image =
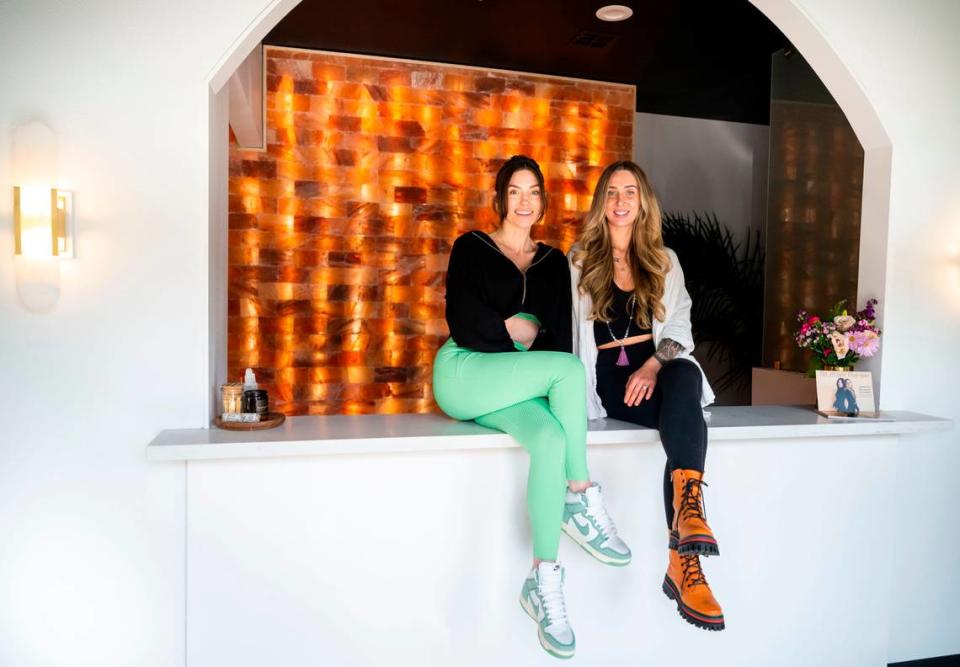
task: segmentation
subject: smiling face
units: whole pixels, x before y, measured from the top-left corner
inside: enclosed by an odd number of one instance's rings
[[[537,178],[531,171],[525,169],[514,172],[509,181],[505,199],[506,208],[503,222],[527,229],[540,220],[543,210],[543,194]]]
[[[631,226],[638,218],[641,208],[641,201],[640,186],[634,174],[626,170],[618,170],[612,174],[607,185],[605,196],[605,214],[608,224],[619,227],[624,226]]]

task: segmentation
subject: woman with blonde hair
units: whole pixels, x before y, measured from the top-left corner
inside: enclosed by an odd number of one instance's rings
[[[601,174],[578,242],[569,253],[574,317],[572,345],[586,368],[588,418],[610,417],[658,429],[667,456],[663,489],[668,532],[668,569],[662,586],[666,595],[676,601],[681,617],[703,629],[723,630],[723,613],[702,572],[699,555],[719,555],[718,544],[706,520],[702,494],[707,428],[702,408],[715,399],[701,367],[691,355],[694,346],[689,315],[691,304],[677,255],[663,244],[660,205],[641,167],[630,161],[612,163]]]

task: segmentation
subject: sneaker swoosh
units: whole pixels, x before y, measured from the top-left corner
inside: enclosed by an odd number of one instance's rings
[[[534,609],[536,613],[537,619],[538,622],[543,620],[544,614],[542,609],[542,605],[538,596],[535,591],[530,591],[528,596]]]
[[[574,524],[577,528],[578,531],[583,537],[586,542],[590,542],[597,537],[599,533],[592,523],[581,514],[576,514],[572,516]]]

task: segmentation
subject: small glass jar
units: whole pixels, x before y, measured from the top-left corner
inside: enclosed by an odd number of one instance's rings
[[[243,412],[243,384],[238,382],[233,383],[226,383],[221,386],[222,414],[225,415],[239,414]]]

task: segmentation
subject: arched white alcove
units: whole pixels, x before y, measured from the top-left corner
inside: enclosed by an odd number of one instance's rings
[[[890,139],[874,107],[863,89],[823,34],[793,0],[749,0],[788,38],[814,70],[839,105],[864,149],[864,166],[862,194],[857,305],[872,297],[879,298],[878,319],[882,327],[886,290],[886,276],[892,146]],[[882,350],[877,356],[861,361],[859,369],[873,371],[878,406],[882,406]]]
[[[858,286],[858,304],[870,297],[880,298],[878,317],[882,326],[885,288],[892,146],[888,135],[875,109],[862,88],[823,34],[794,0],[750,0],[791,42],[803,55],[841,107],[864,149],[864,165]],[[216,409],[215,387],[226,375],[227,207],[228,101],[227,82],[246,57],[301,0],[273,0],[251,19],[247,27],[227,50],[208,75],[209,99],[209,199],[209,295],[208,383],[211,421]],[[882,401],[881,390],[881,352],[877,356],[862,363],[862,369],[874,371],[878,401]]]

